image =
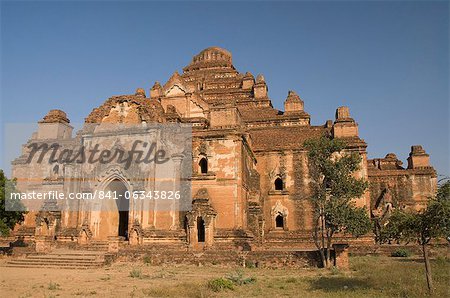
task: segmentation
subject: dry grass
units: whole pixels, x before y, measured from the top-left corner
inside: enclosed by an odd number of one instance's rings
[[[351,257],[351,271],[343,272],[338,270],[308,269],[297,270],[291,269],[246,269],[242,271],[243,278],[255,278],[254,282],[234,286],[232,290],[226,289],[215,292],[207,285],[210,280],[235,276],[236,268],[226,268],[218,266],[206,267],[184,266],[151,266],[144,263],[115,263],[111,267],[92,270],[60,270],[0,268],[0,287],[3,297],[100,297],[104,296],[125,297],[252,297],[257,296],[268,297],[423,297],[427,295],[423,264],[417,260],[386,257],[367,257]],[[437,297],[449,297],[450,263],[449,259],[439,259],[432,262],[433,273]],[[129,272],[139,272],[138,276]]]

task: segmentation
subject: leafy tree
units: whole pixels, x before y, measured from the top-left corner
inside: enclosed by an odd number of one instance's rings
[[[426,208],[417,212],[405,210],[395,210],[385,228],[384,238],[384,242],[393,240],[409,242],[414,241],[421,246],[424,260],[427,284],[429,292],[433,293],[433,286],[431,268],[428,250],[428,246],[431,240],[443,237],[450,239],[450,180],[447,179],[439,185],[437,193],[435,197],[431,198]]]
[[[354,199],[359,198],[365,191],[368,186],[367,182],[363,179],[358,179],[354,177],[353,173],[360,168],[361,158],[358,153],[345,151],[346,143],[338,139],[331,139],[324,136],[318,139],[309,140],[304,143],[305,147],[308,151],[308,159],[312,191],[311,200],[314,212],[314,222],[313,239],[315,244],[319,251],[323,263],[326,268],[331,267],[331,250],[333,242],[333,237],[338,233],[343,234],[347,233],[357,237],[365,234],[369,232],[371,228],[371,222],[366,209],[355,206]]]
[[[3,170],[0,170],[0,221],[0,236],[8,236],[16,224],[23,222],[25,213],[25,208],[22,203],[18,200],[7,200],[6,197],[8,193],[14,192],[18,192],[16,188],[16,184],[15,180],[11,180],[7,178],[4,174]],[[13,211],[5,211],[7,210],[15,210]]]

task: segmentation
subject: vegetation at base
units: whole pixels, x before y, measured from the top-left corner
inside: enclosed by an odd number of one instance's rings
[[[224,278],[220,277],[222,278],[218,278],[210,280],[207,285],[209,289],[210,289],[215,292],[219,292],[223,290],[234,290],[234,286],[233,282],[228,279]]]
[[[207,286],[210,289],[215,292],[219,292],[223,290],[234,290],[234,286],[240,286],[250,284],[256,282],[256,277],[245,277],[243,270],[237,270],[228,274],[224,277],[217,278],[212,280],[208,281]]]
[[[131,270],[140,264],[115,263],[111,267],[86,270],[81,274],[75,274],[70,270],[62,269],[46,276],[36,276],[30,269],[2,268],[3,277],[1,281],[2,293],[6,297],[47,297],[51,295],[65,297],[73,296],[84,297],[95,295],[102,297],[116,296],[121,297],[298,297],[318,298],[401,297],[415,298],[430,297],[427,290],[427,285],[423,275],[423,263],[414,258],[394,258],[382,255],[372,256],[349,256],[350,270],[326,270],[315,268],[289,268],[275,269],[262,267],[251,269],[241,268],[244,280],[248,275],[254,277],[255,281],[241,286],[233,285],[233,290],[225,289],[216,292],[208,285],[209,281],[220,278],[228,280],[227,276],[234,275],[228,267],[183,265],[168,265],[163,269],[176,275],[171,278],[151,278],[158,270],[162,270],[161,266],[146,266],[141,263],[142,279],[128,277]],[[449,248],[445,246],[433,246],[433,257],[430,261],[433,269],[434,297],[448,297],[448,283],[450,279],[450,259],[443,256]],[[62,286],[56,290],[49,290],[49,281]],[[98,280],[106,274],[111,278],[107,281]]]
[[[332,266],[330,269],[330,271],[332,275],[337,275],[341,274],[341,272],[336,266]]]
[[[48,289],[51,290],[56,290],[60,289],[60,285],[57,283],[50,282],[48,286]]]
[[[253,261],[249,260],[245,260],[245,267],[248,268],[256,268],[256,265]]]
[[[130,271],[129,277],[136,278],[142,278],[143,276],[142,271],[139,269],[134,269]]]
[[[432,240],[436,240],[440,238],[450,239],[450,179],[445,179],[440,184],[436,196],[428,201],[427,207],[419,211],[410,210],[396,209],[390,217],[388,222],[383,229],[384,240],[382,237],[381,241],[389,242],[394,240],[398,242],[415,242],[421,246],[422,250],[425,268],[425,274],[429,293],[432,293],[434,290],[430,259],[428,250],[428,246]]]
[[[362,158],[358,152],[346,150],[346,143],[339,139],[332,139],[324,135],[323,137],[306,141],[304,145],[308,152],[309,173],[311,178],[310,187],[312,191],[311,200],[313,208],[313,239],[325,268],[329,268],[332,264],[331,255],[334,237],[338,234],[349,234],[355,237],[362,236],[371,230],[372,224],[365,208],[355,206],[355,199],[361,198],[369,184],[362,178],[355,178],[355,174],[360,168]]]
[[[234,291],[224,297],[250,297],[254,296],[271,297],[334,297],[338,298],[359,297],[401,297],[420,298],[428,296],[426,283],[423,278],[423,264],[413,259],[400,259],[382,256],[350,257],[350,271],[342,271],[331,269],[326,271],[322,270],[300,271],[296,278],[279,276],[276,270],[271,273],[261,273],[258,269],[250,271],[256,276],[257,282],[249,285],[244,288],[236,287]],[[439,258],[431,261],[434,271],[436,283],[435,288],[436,297],[448,297],[448,283],[450,276],[448,269],[450,265],[450,260],[445,258]]]
[[[8,179],[4,174],[3,170],[0,169],[0,236],[8,236],[16,224],[23,222],[24,218],[25,210],[24,206],[20,200],[6,200],[7,195],[13,192],[19,192],[16,188],[16,181]],[[11,210],[17,210],[15,211],[6,211],[6,209]]]
[[[397,249],[391,253],[391,256],[394,257],[409,257],[411,255],[410,251],[409,251],[405,249],[399,248],[401,249]]]
[[[254,282],[257,280],[253,277],[246,277],[244,276],[244,272],[241,270],[237,270],[229,274],[225,277],[229,280],[234,284],[239,286],[242,285],[249,284]]]
[[[151,256],[147,255],[146,254],[143,258],[143,262],[146,264],[151,264]]]

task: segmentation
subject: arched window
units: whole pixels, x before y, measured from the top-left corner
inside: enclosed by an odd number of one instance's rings
[[[204,219],[203,221],[202,217],[198,217],[197,220],[197,222],[198,242],[205,242],[205,228]]]
[[[204,157],[202,157],[199,162],[200,173],[203,174],[207,174],[208,172],[208,163],[206,158]]]
[[[276,190],[283,190],[283,181],[279,176],[274,182],[275,191]]]
[[[275,219],[275,227],[278,228],[284,229],[284,218],[282,214],[280,213],[278,213]]]

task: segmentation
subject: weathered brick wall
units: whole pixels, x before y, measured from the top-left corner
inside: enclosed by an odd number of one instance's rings
[[[234,267],[237,266],[257,267],[266,268],[286,268],[284,267],[299,268],[318,267],[320,264],[320,257],[316,251],[252,251],[248,252],[236,251],[222,251],[218,250],[201,252],[179,251],[175,251],[168,249],[156,249],[144,246],[142,250],[124,250],[120,251],[117,260],[137,261],[142,261],[145,256],[147,261],[154,265],[167,264],[177,264],[181,263],[185,264],[202,265],[226,265]]]
[[[377,202],[382,198],[385,191],[389,188],[392,198],[392,203],[394,208],[411,208],[415,209],[425,206],[428,199],[434,196],[436,189],[436,178],[433,170],[426,173],[417,173],[417,171],[411,170],[387,170],[383,171],[369,171],[369,179],[370,203],[371,209],[374,209]]]

